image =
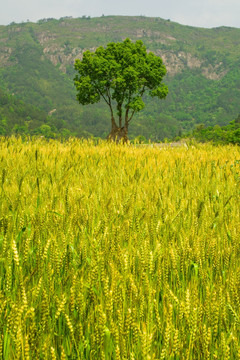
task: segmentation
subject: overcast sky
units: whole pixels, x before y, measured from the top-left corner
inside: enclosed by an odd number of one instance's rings
[[[144,0],[85,0],[0,0],[0,25],[6,25],[14,21],[18,23],[24,21],[36,21],[43,18],[58,18],[66,16],[80,17],[84,15],[94,17],[103,15],[141,15],[159,17],[177,22],[186,25],[205,27],[230,26],[240,28],[240,0]]]

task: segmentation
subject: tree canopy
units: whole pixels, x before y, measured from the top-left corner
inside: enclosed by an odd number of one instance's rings
[[[131,42],[127,37],[123,42],[113,43],[109,43],[106,48],[102,47],[97,48],[95,52],[84,51],[82,60],[78,59],[75,62],[75,70],[78,72],[74,79],[77,92],[77,99],[81,105],[98,103],[102,98],[109,107],[111,115],[111,122],[112,128],[109,137],[115,139],[127,138],[128,126],[135,113],[143,109],[145,105],[142,97],[147,90],[151,96],[161,99],[165,98],[168,92],[168,87],[161,81],[166,73],[166,69],[161,58],[152,53],[147,51],[142,41]]]

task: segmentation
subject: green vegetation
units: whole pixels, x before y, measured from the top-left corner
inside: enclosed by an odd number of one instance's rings
[[[232,121],[227,125],[222,127],[218,125],[206,127],[202,124],[198,125],[194,131],[187,135],[186,134],[181,137],[185,138],[187,137],[196,139],[197,141],[204,142],[211,142],[216,145],[221,144],[236,144],[240,145],[240,114],[236,119]]]
[[[56,138],[60,137],[67,138],[76,135],[87,138],[91,135],[79,129],[77,133],[72,132],[64,127],[65,123],[64,121],[60,122],[50,114],[46,116],[46,113],[35,106],[27,104],[17,98],[13,95],[8,94],[0,89],[0,135],[6,136],[10,134],[25,136],[33,135],[42,136],[49,138]]]
[[[239,113],[240,84],[239,54],[240,50],[240,29],[223,27],[212,29],[193,28],[158,18],[105,16],[100,18],[87,18],[73,19],[69,18],[53,19],[43,19],[37,23],[12,24],[0,27],[0,86],[5,93],[12,94],[18,99],[37,108],[45,113],[45,119],[52,110],[57,109],[51,116],[51,126],[55,126],[56,134],[66,129],[69,133],[77,136],[90,135],[106,137],[110,131],[109,115],[104,103],[83,107],[78,105],[73,84],[75,58],[82,58],[83,51],[95,51],[98,46],[106,46],[110,41],[119,42],[128,37],[133,41],[141,39],[148,49],[161,57],[167,69],[165,82],[169,89],[169,94],[164,102],[159,102],[146,95],[143,99],[147,106],[135,118],[128,133],[131,139],[141,135],[154,141],[172,137],[195,128],[198,123],[206,126],[225,125]],[[14,126],[8,128],[11,133]]]
[[[115,145],[104,142],[96,147],[90,142],[71,139],[67,142],[47,141],[43,139],[23,141],[19,138],[0,139],[0,357],[5,360],[36,359],[50,360],[74,359],[85,360],[212,359],[227,360],[239,358],[240,340],[239,324],[240,310],[240,267],[239,256],[240,148],[236,146],[223,146],[201,145],[170,149]]]
[[[166,69],[161,58],[155,55],[151,52],[148,53],[142,41],[137,41],[134,44],[130,39],[126,39],[122,42],[114,43],[109,43],[106,48],[100,47],[94,52],[87,51],[83,53],[83,60],[76,59],[75,68],[77,74],[74,79],[77,90],[77,98],[80,104],[84,105],[98,103],[103,99],[109,108],[109,113],[111,120],[111,132],[107,138],[128,141],[128,130],[129,124],[135,114],[142,110],[145,106],[142,98],[146,91],[152,97],[156,97],[161,100],[167,96],[168,89],[162,80],[166,73]]]
[[[45,124],[48,120],[44,111],[41,111],[37,108],[33,106],[25,104],[23,101],[17,99],[12,95],[6,93],[0,89],[0,135],[7,135],[12,133],[19,134],[30,134],[41,125]]]

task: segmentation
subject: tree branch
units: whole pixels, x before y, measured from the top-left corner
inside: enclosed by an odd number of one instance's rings
[[[112,129],[114,127],[117,127],[114,117],[114,114],[112,106],[111,98],[111,94],[109,92],[109,88],[106,89],[107,93],[107,96],[109,100],[108,104],[110,108],[111,116]]]
[[[140,96],[142,96],[145,91],[145,86],[144,84],[141,92],[140,91]]]
[[[99,93],[103,98],[108,105],[110,105],[108,101],[107,100],[104,95],[98,87],[95,81],[94,84],[96,88]]]
[[[117,108],[119,115],[118,113],[119,119],[119,128],[123,127],[122,126],[122,102],[117,104]]]
[[[128,124],[128,114],[130,109],[129,108],[129,107],[126,108],[125,119],[125,125]],[[130,101],[132,94],[129,90],[129,94],[127,104],[126,106],[129,106]]]
[[[128,121],[128,125],[129,123],[132,119],[134,115],[134,113],[137,111],[135,110],[134,109]]]

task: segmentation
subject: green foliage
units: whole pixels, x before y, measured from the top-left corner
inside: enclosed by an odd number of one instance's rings
[[[16,96],[8,94],[0,89],[0,135],[4,136],[8,136],[12,134],[19,135],[36,135],[43,136],[49,139],[50,138],[62,137],[66,138],[77,135],[76,133],[65,128],[66,124],[65,121],[58,119],[48,115],[43,111],[32,105],[27,104],[17,98]],[[90,137],[92,134],[79,130],[78,135],[81,137]]]
[[[203,142],[211,141],[215,144],[230,144],[228,143],[236,144],[240,145],[240,115],[238,115],[238,117],[234,120],[230,122],[227,126],[222,126],[222,127],[218,125],[207,127],[206,128],[203,124],[198,126],[197,126],[190,136],[195,138],[197,140]]]
[[[50,120],[47,116],[45,112],[40,110],[32,105],[27,104],[12,95],[8,94],[0,89],[0,135],[8,135],[12,133],[30,133],[37,127],[42,123],[45,123]]]
[[[75,77],[75,84],[77,91],[77,98],[80,104],[84,105],[98,103],[102,98],[110,108],[112,120],[114,116],[113,107],[113,100],[116,104],[117,113],[119,120],[119,128],[122,124],[123,113],[125,109],[125,121],[124,125],[127,126],[135,112],[141,111],[145,105],[142,99],[143,94],[148,90],[151,97],[165,98],[168,92],[167,88],[162,82],[162,78],[166,73],[166,69],[161,58],[156,56],[152,52],[148,53],[142,41],[131,42],[128,38],[121,43],[109,43],[106,48],[102,47],[97,48],[95,52],[84,51],[82,60],[77,59],[75,62],[75,69],[78,73]]]

